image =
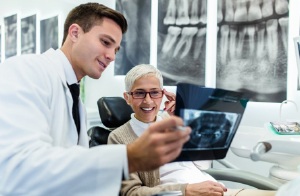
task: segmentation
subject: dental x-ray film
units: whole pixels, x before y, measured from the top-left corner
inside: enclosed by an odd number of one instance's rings
[[[203,87],[198,85],[183,83],[179,83],[177,86],[175,115],[180,116],[184,121],[185,126],[190,126],[192,130],[189,141],[183,146],[183,149],[180,155],[175,161],[211,160],[225,158],[228,150],[242,118],[246,106],[249,99],[245,97],[244,93],[235,91],[231,91],[223,89],[211,88]]]

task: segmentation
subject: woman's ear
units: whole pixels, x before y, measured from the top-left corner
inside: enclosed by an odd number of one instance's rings
[[[125,92],[124,91],[123,96],[126,101],[128,105],[130,105],[129,98],[129,96],[127,92]]]

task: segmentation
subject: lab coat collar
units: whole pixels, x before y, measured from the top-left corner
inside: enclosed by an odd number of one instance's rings
[[[74,70],[73,70],[71,65],[67,58],[64,54],[60,49],[54,50],[55,49],[50,49],[45,52],[45,56],[47,56],[48,60],[53,62],[53,67],[54,71],[58,72],[59,75],[62,81],[62,84],[64,87],[68,101],[69,114],[72,119],[72,105],[73,101],[72,96],[67,85],[67,81],[69,84],[78,83],[77,80]],[[87,143],[86,122],[85,109],[81,100],[81,98],[79,102],[80,120],[80,134],[78,144],[81,145],[86,146],[89,144]],[[76,130],[75,123],[74,124],[74,130]],[[75,131],[74,134],[76,133],[77,135],[77,131]]]

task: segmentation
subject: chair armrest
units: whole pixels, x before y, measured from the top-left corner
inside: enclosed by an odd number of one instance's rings
[[[97,126],[93,127],[92,127],[88,130],[88,134],[90,137],[89,146],[90,148],[95,146],[107,144],[108,137],[111,131],[105,128]]]
[[[249,172],[237,169],[233,169],[223,168],[221,169],[210,169],[204,170],[204,171],[212,176],[217,180],[221,180],[235,182],[240,183],[264,190],[277,190],[282,184],[279,182],[272,179]]]

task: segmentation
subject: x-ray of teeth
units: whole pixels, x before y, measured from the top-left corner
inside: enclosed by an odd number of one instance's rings
[[[49,49],[50,48],[57,49],[58,47],[58,16],[53,16],[53,17],[41,20],[40,23],[40,52],[42,53]]]
[[[114,75],[124,75],[134,66],[138,64],[149,64],[150,60],[150,43],[151,21],[151,1],[147,0],[132,0],[128,1],[122,0],[116,0],[116,9],[122,13],[123,13],[126,18],[128,23],[128,27],[127,31],[123,36],[121,44],[121,50],[117,53],[114,68]]]
[[[36,15],[32,15],[25,18],[21,19],[21,54],[29,54],[36,53]]]
[[[251,97],[251,101],[268,102],[281,102],[286,99],[287,69],[287,53],[289,9],[289,0],[218,0],[218,28],[219,30],[217,40],[218,44],[217,48],[216,87],[231,90],[246,92]]]
[[[226,147],[228,138],[238,118],[238,114],[234,113],[218,112],[214,112],[198,110],[186,109],[184,112],[184,119],[186,120],[185,124],[191,127],[192,131],[190,136],[190,140],[184,145],[184,148],[217,148]]]
[[[205,81],[206,38],[207,8],[207,0],[158,0],[158,27],[157,60],[157,66],[162,72],[164,79],[164,84],[168,86],[176,85],[179,82],[186,82],[200,85],[204,85]]]
[[[4,18],[5,30],[5,57],[6,59],[13,56],[17,55],[17,14],[16,14]]]

